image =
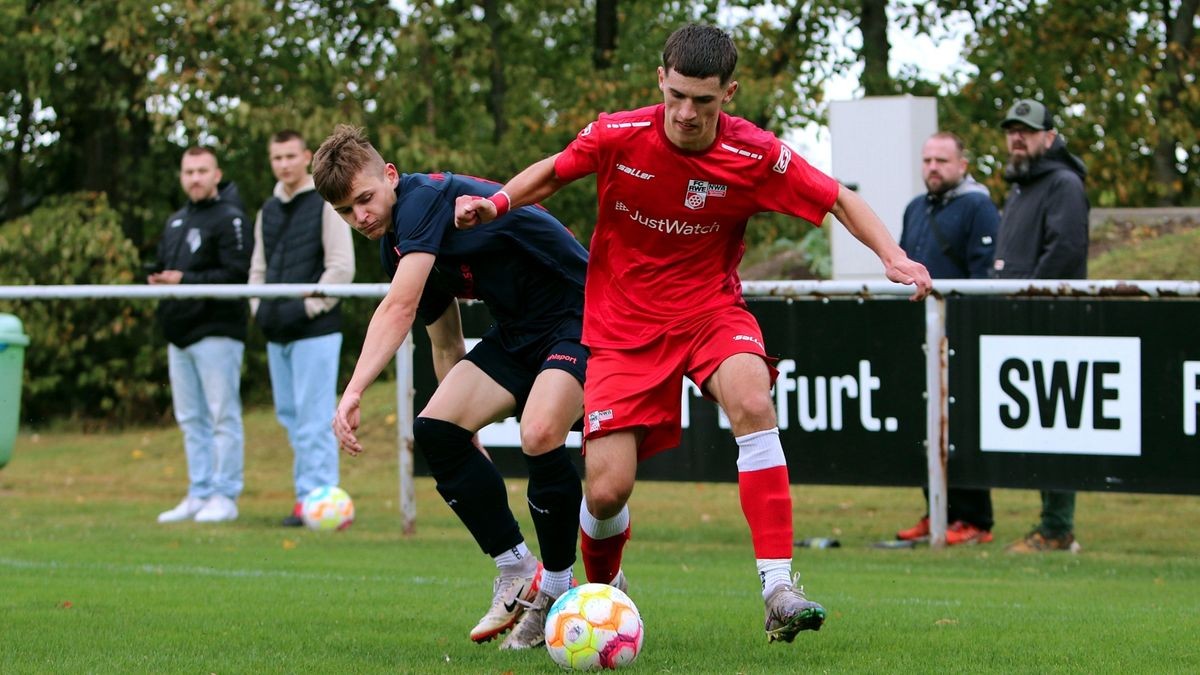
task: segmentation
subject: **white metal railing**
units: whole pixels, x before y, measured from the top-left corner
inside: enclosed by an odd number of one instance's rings
[[[946,482],[948,398],[944,297],[948,295],[993,295],[1083,297],[1200,297],[1200,281],[1122,280],[935,280],[933,293],[925,302],[927,414],[927,459],[930,500],[931,546],[944,546],[947,513]],[[315,284],[115,285],[0,286],[0,300],[31,300],[116,298],[137,299],[206,298],[267,298],[309,296],[338,297],[384,297],[389,284],[372,284]],[[415,531],[416,500],[414,496],[412,418],[413,413],[412,344],[410,335],[397,353],[397,385],[400,507],[406,534]],[[912,294],[911,287],[875,280],[867,281],[744,281],[742,290],[747,297],[773,297],[799,299],[846,297],[901,299]]]

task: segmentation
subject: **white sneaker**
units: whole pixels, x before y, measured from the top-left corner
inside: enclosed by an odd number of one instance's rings
[[[160,513],[157,518],[157,523],[168,523],[179,522],[192,519],[204,506],[206,502],[204,499],[188,495],[177,506],[170,510]]]
[[[210,523],[232,521],[236,519],[238,515],[236,503],[227,496],[220,494],[215,494],[206,501],[203,506],[195,515],[195,522]]]

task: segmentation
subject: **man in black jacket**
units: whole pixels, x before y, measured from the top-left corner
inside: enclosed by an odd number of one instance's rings
[[[302,526],[301,506],[304,496],[316,488],[339,484],[338,444],[331,425],[336,404],[339,359],[342,342],[340,308],[337,298],[303,298],[251,299],[250,306],[254,319],[268,340],[267,353],[276,417],[287,432],[293,451],[293,478],[295,499],[291,512],[281,521],[284,526]],[[349,227],[317,193],[308,169],[312,156],[299,132],[286,130],[274,134],[267,148],[276,183],[272,197],[265,202],[255,221],[249,283],[351,283],[355,272],[354,250]]]
[[[1035,100],[1017,100],[1003,121],[1009,155],[1003,178],[1012,185],[1000,223],[993,271],[997,278],[1020,279],[1083,279],[1087,278],[1088,223],[1089,205],[1083,182],[1087,173],[1081,160],[1068,152],[1063,140],[1055,131],[1052,117],[1044,105]],[[1025,537],[1010,545],[1007,550],[1022,553],[1057,550],[1075,552],[1081,549],[1072,532],[1076,493],[1063,491],[1042,491],[1041,523]]]
[[[198,522],[219,522],[237,519],[236,501],[243,488],[243,432],[240,393],[240,376],[246,331],[246,309],[243,300],[183,299],[161,301],[157,315],[168,342],[169,371],[175,417],[183,432],[189,479],[188,495],[174,508],[158,515],[158,522],[165,523],[194,519]],[[209,148],[191,147],[184,153],[181,163],[180,182],[190,201],[168,219],[158,247],[158,260],[163,269],[148,276],[149,284],[246,283],[250,252],[243,208],[234,184],[223,183],[215,154]]]

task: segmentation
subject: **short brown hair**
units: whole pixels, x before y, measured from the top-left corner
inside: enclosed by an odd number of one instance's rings
[[[950,140],[955,144],[959,157],[965,157],[966,155],[965,145],[963,140],[957,133],[950,131],[942,130],[931,135],[930,139],[936,139]]]
[[[662,55],[662,64],[665,70],[673,70],[677,73],[686,77],[701,79],[717,76],[723,86],[731,80],[738,58],[738,51],[730,35],[724,31],[713,26],[694,24],[688,24],[674,31],[665,43]]]
[[[361,172],[370,171],[384,172],[385,164],[380,154],[371,144],[362,128],[339,123],[330,136],[325,139],[314,155],[312,173],[316,190],[325,201],[336,204],[348,198],[354,181]]]
[[[292,140],[298,140],[303,148],[307,148],[306,143],[302,135],[297,131],[290,129],[283,129],[273,134],[269,143],[276,144],[285,143]]]
[[[207,155],[212,156],[215,164],[219,164],[218,159],[215,152],[210,148],[202,146],[191,146],[184,151],[183,156],[196,156]]]

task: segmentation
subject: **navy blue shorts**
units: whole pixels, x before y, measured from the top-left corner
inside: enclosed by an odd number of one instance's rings
[[[562,370],[570,374],[583,385],[589,351],[581,344],[578,334],[549,335],[541,342],[545,347],[522,350],[506,349],[493,331],[489,330],[477,345],[468,352],[464,358],[471,362],[502,387],[513,395],[516,400],[516,417],[520,417],[536,378],[543,370],[552,369]]]

